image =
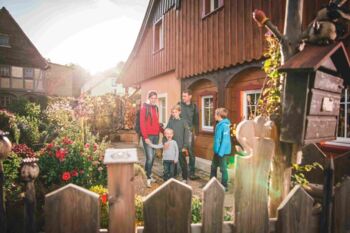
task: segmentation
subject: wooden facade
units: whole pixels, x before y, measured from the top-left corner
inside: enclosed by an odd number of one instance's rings
[[[280,31],[283,31],[285,12],[285,0],[280,1],[260,0],[220,0],[218,8],[209,13],[205,13],[203,6],[211,0],[182,0],[174,2],[170,0],[151,0],[135,46],[125,66],[121,76],[121,82],[127,86],[140,86],[142,91],[146,92],[151,85],[156,90],[159,81],[170,75],[181,82],[181,87],[178,91],[189,88],[193,91],[193,100],[198,106],[200,113],[200,132],[195,142],[195,154],[206,159],[210,159],[212,155],[212,140],[213,132],[202,130],[202,96],[209,93],[214,99],[214,109],[223,106],[229,109],[231,123],[237,123],[247,116],[243,109],[246,104],[244,101],[247,94],[261,89],[264,83],[265,75],[261,69],[265,44],[264,34],[266,30],[257,26],[252,17],[253,9],[262,9]],[[310,23],[321,6],[329,2],[325,0],[316,0],[314,1],[304,1],[303,16],[303,24],[304,28]],[[155,28],[160,19],[163,23],[163,33],[164,47],[156,52],[152,50],[154,46]],[[164,4],[171,7],[161,11],[155,9],[161,9]],[[158,12],[164,12],[163,16]]]

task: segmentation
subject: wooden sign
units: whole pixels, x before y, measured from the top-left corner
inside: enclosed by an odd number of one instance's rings
[[[104,164],[127,163],[134,163],[138,162],[137,154],[137,150],[136,148],[132,148],[118,149],[109,148],[105,150]]]

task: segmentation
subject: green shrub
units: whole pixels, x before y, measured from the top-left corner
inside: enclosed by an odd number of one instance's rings
[[[22,186],[19,175],[20,173],[20,168],[22,160],[22,158],[15,153],[11,152],[6,160],[3,161],[4,172],[5,176],[4,190],[5,196],[5,200],[9,200],[13,202],[17,201],[21,199],[20,194],[22,190],[21,188]]]
[[[9,133],[9,137],[10,141],[17,143],[19,143],[20,133],[20,131],[17,125],[16,118],[16,116],[10,112],[9,112],[5,110],[0,110],[0,128],[1,130]]]
[[[201,222],[201,220],[202,202],[200,198],[196,196],[193,196],[192,199],[192,204],[191,209],[192,217],[191,219],[192,223],[197,223]]]

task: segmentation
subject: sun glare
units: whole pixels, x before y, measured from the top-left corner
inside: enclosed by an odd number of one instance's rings
[[[96,25],[70,36],[56,47],[51,50],[48,56],[52,61],[63,63],[67,62],[67,58],[69,58],[71,62],[76,63],[80,65],[92,73],[98,72],[114,66],[121,60],[126,59],[132,48],[132,44],[129,40],[135,40],[135,38],[131,38],[126,35],[131,34],[136,34],[139,29],[138,23],[129,19],[123,18],[119,18],[119,19],[107,21]]]

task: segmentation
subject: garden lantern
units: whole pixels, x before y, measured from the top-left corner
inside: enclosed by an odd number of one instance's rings
[[[340,106],[341,93],[344,85],[350,85],[350,65],[347,53],[342,42],[338,42],[327,46],[323,46],[307,45],[303,50],[292,57],[278,70],[286,73],[283,99],[282,106],[281,141],[302,145],[316,142],[332,140],[336,139],[337,128]]]
[[[138,162],[137,153],[136,148],[120,149],[112,149],[106,149],[104,162],[107,166],[108,180],[108,191],[109,213],[109,232],[118,233],[135,233],[135,204],[134,197],[135,199],[134,190],[134,163]]]
[[[36,207],[36,197],[34,181],[38,177],[39,173],[39,166],[35,163],[39,160],[36,158],[25,158],[22,165],[21,172],[21,178],[25,183],[25,191],[24,204],[25,232],[31,233],[35,233],[36,231],[35,211]]]

